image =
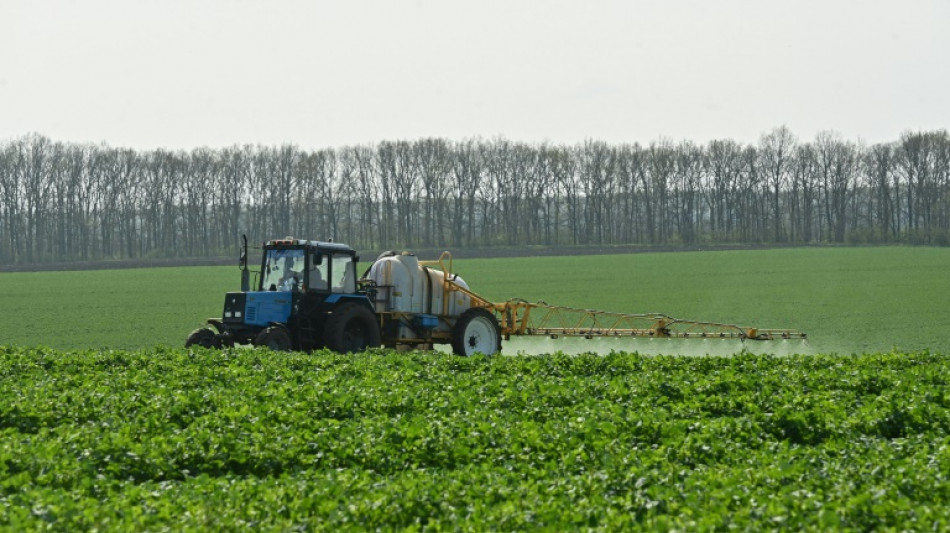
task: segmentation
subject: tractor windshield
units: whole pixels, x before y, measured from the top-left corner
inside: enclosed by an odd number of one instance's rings
[[[305,263],[303,249],[271,249],[266,252],[262,275],[262,290],[281,291],[299,290],[303,288]]]

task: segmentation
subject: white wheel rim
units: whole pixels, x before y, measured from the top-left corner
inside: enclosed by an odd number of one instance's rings
[[[496,353],[498,351],[497,334],[493,323],[488,318],[479,316],[470,321],[466,327],[464,337],[465,351],[466,355],[478,353],[489,355]]]

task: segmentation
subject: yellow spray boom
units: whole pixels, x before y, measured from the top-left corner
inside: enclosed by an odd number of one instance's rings
[[[513,336],[530,335],[542,335],[556,338],[560,336],[597,337],[699,338],[714,338],[751,340],[806,339],[806,333],[790,329],[769,329],[742,327],[732,324],[684,320],[657,313],[632,314],[549,305],[543,301],[535,303],[516,298],[498,303],[489,301],[467,288],[456,283],[453,275],[444,275],[443,280],[443,290],[446,294],[457,292],[469,296],[472,307],[479,307],[492,311],[498,319],[501,336],[508,340]],[[451,273],[451,254],[444,251],[438,261],[419,261],[420,266],[438,266],[444,273]],[[450,302],[450,297],[443,297],[442,302]]]

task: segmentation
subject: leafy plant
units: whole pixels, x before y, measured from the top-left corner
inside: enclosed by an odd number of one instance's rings
[[[261,350],[150,349],[138,352],[0,347],[0,526],[14,530],[197,530],[220,529],[313,530],[419,529],[679,530],[762,529],[942,529],[949,525],[950,420],[945,383],[950,357],[931,352],[800,356],[675,357],[628,354],[529,357],[463,358],[436,353],[277,354]]]

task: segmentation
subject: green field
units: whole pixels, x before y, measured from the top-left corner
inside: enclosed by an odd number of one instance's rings
[[[950,318],[947,296],[950,292],[950,248],[903,247],[870,248],[818,248],[456,260],[454,267],[475,291],[497,301],[515,297],[552,304],[632,313],[659,312],[683,319],[733,323],[746,326],[802,329],[809,334],[809,343],[734,343],[722,341],[626,340],[599,339],[580,342],[509,343],[506,352],[589,351],[603,353],[613,350],[679,354],[736,352],[743,349],[763,353],[854,353],[926,349],[950,353],[950,336],[945,334]],[[96,348],[138,349],[160,345],[181,346],[186,334],[212,316],[220,316],[224,292],[239,288],[238,269],[231,267],[191,267],[68,272],[0,273],[0,288],[7,311],[0,325],[0,344],[77,349]]]
[[[693,357],[631,355],[464,358],[446,354],[276,354],[262,350],[155,349],[138,352],[0,348],[0,529],[15,531],[360,531],[373,530],[712,531],[815,530],[838,531],[946,531],[950,526],[950,357],[937,354]]]
[[[516,297],[578,307],[631,312],[662,312],[681,318],[800,329],[809,333],[809,344],[657,339],[512,343],[514,352],[552,355],[490,358],[375,350],[358,355],[275,353],[260,349],[181,349],[187,332],[220,312],[224,292],[238,288],[238,269],[213,267],[0,274],[7,312],[0,324],[0,531],[364,531],[368,530],[717,531],[733,530],[942,531],[950,528],[950,348],[947,338],[950,248],[882,248],[810,249],[459,260],[454,267],[475,290],[496,301]],[[736,354],[729,357],[679,357],[706,353]]]

